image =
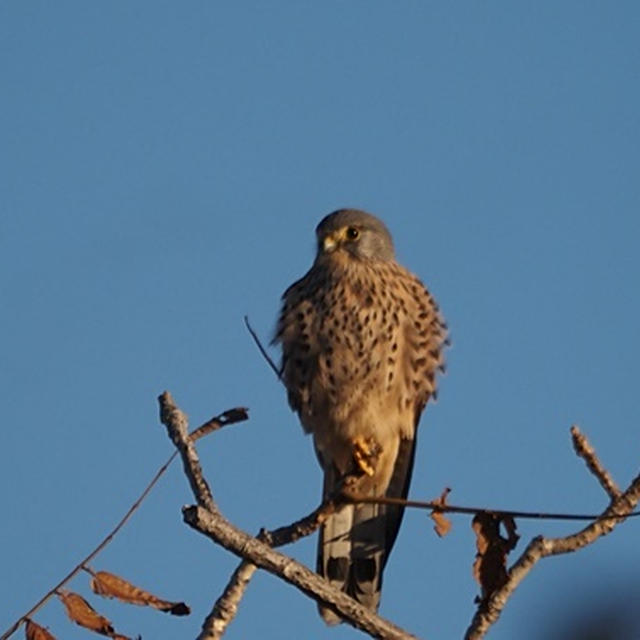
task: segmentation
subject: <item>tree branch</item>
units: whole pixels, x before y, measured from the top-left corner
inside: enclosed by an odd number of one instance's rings
[[[612,499],[610,504],[596,520],[578,532],[561,538],[547,538],[540,536],[533,538],[520,557],[510,568],[506,583],[485,600],[481,601],[465,636],[465,640],[478,640],[484,637],[489,629],[499,618],[510,596],[539,560],[545,557],[577,551],[610,532],[630,515],[640,500],[640,474],[636,477],[623,493],[619,490],[596,456],[595,452],[583,434],[574,426],[571,431],[576,453],[586,461],[589,468],[600,481],[604,489]]]
[[[214,514],[199,506],[192,506],[183,508],[183,515],[185,522],[234,554],[247,560],[294,586],[317,602],[330,607],[342,617],[346,622],[376,638],[395,640],[416,640],[416,637],[408,633],[364,607],[346,594],[334,588],[322,577],[291,558],[274,550],[258,539],[236,528],[219,514]]]
[[[207,616],[202,626],[202,629],[196,640],[219,640],[224,634],[228,625],[236,616],[239,604],[253,575],[258,568],[255,564],[243,559],[235,570],[223,592],[216,601],[211,611]]]
[[[298,562],[274,550],[261,539],[252,536],[232,525],[218,510],[209,487],[204,478],[194,443],[188,436],[186,415],[177,407],[168,391],[159,397],[161,419],[180,454],[185,472],[198,506],[185,507],[182,512],[185,522],[243,560],[224,593],[239,593],[236,600],[226,603],[225,619],[231,620],[244,589],[253,572],[248,563],[265,570],[291,584],[316,601],[331,608],[348,623],[376,638],[399,640],[416,640],[413,636],[364,607],[345,593],[334,588],[324,579]],[[328,501],[310,515],[288,527],[279,529],[272,533],[262,532],[259,537],[281,543],[294,540],[315,530],[333,507],[333,501]],[[222,634],[226,625],[216,610],[222,611],[219,600],[205,622],[200,638],[220,636],[213,635],[222,627]],[[208,628],[213,634],[208,636],[203,635]]]

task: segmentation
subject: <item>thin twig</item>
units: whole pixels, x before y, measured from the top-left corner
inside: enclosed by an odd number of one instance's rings
[[[272,547],[278,547],[290,544],[315,532],[336,510],[338,503],[337,499],[329,498],[310,514],[302,518],[290,525],[281,527],[272,531],[262,531],[259,537]]]
[[[586,436],[582,433],[577,425],[572,425],[571,430],[572,442],[577,455],[583,459],[591,472],[598,480],[602,487],[613,501],[620,496],[622,492],[613,479],[611,475],[603,466],[597,456],[595,450],[589,442]]]
[[[7,640],[27,619],[32,617],[41,607],[75,576],[106,547],[139,507],[144,500],[178,454],[177,449],[159,469],[140,495],[121,519],[99,544],[62,579],[41,598],[29,611],[24,614],[8,629],[0,636],[0,640]],[[222,427],[239,421],[246,420],[248,416],[245,408],[235,408],[227,411],[209,420],[188,436],[194,440]]]
[[[138,508],[156,483],[166,470],[179,452],[175,451],[158,471],[139,497],[133,504],[118,523],[98,545],[98,546],[74,567],[64,578],[51,589],[26,613],[17,620],[0,638],[0,640],[5,640],[13,634],[27,618],[31,618],[36,612],[68,582],[83,569],[84,565],[87,564],[105,548]]]
[[[407,500],[400,498],[363,496],[355,493],[348,496],[348,501],[356,503],[396,505],[411,508],[433,510],[444,512],[467,514],[490,513],[501,516],[506,516],[529,519],[563,520],[590,521],[603,518],[603,514],[578,514],[505,510],[483,507],[466,507],[446,504],[442,505],[435,501],[427,501]],[[611,515],[607,517],[610,519],[635,517],[640,515],[640,511],[621,516]]]
[[[259,338],[256,333],[251,326],[249,322],[248,316],[244,315],[244,321],[246,326],[248,330],[259,350],[261,354],[266,361],[274,372],[276,376],[280,381],[281,378],[281,371],[275,364],[263,346]]]

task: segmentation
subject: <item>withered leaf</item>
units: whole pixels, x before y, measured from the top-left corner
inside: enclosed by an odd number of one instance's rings
[[[480,512],[473,518],[472,527],[476,535],[477,552],[473,567],[473,575],[481,587],[481,596],[479,600],[481,604],[486,603],[492,594],[506,583],[508,576],[506,566],[507,556],[515,547],[519,538],[516,532],[516,523],[512,517],[486,512]],[[501,523],[504,527],[508,537],[501,535],[500,530]]]
[[[144,606],[150,606],[159,610],[180,616],[190,614],[190,609],[184,602],[172,602],[163,600],[152,594],[136,586],[116,575],[105,571],[92,573],[91,588],[96,594],[109,598],[116,598],[127,603]]]
[[[46,629],[29,619],[26,621],[25,634],[26,640],[56,640],[56,638]]]
[[[439,537],[443,537],[448,534],[452,526],[451,521],[440,511],[435,509],[431,512],[430,516],[434,523],[434,529]],[[447,506],[447,499],[451,489],[446,487],[440,496],[440,497],[431,502],[435,504],[443,507]]]
[[[113,627],[108,619],[96,612],[86,600],[79,595],[72,592],[64,591],[60,591],[59,596],[65,606],[68,615],[72,621],[79,625],[103,635],[111,636],[115,633]]]

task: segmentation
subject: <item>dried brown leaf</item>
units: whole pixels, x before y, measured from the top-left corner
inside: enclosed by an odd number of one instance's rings
[[[72,592],[64,591],[60,591],[59,596],[64,605],[71,620],[83,627],[91,630],[103,635],[110,636],[114,634],[114,629],[109,620],[96,612],[86,600],[79,595]]]
[[[481,587],[480,603],[486,602],[492,593],[504,585],[508,577],[506,566],[507,556],[509,552],[515,548],[519,537],[516,531],[516,524],[513,517],[486,512],[480,512],[473,518],[472,527],[476,535],[477,552],[473,567],[473,575]],[[501,523],[504,527],[507,534],[505,538],[500,532]]]
[[[25,634],[26,640],[56,640],[56,638],[46,629],[29,619],[26,622],[25,630]]]
[[[440,511],[435,509],[431,512],[430,516],[434,523],[434,529],[438,536],[443,537],[448,534],[452,526],[451,521]],[[447,487],[438,498],[433,501],[434,504],[443,507],[447,507],[447,499],[451,489]]]
[[[159,610],[180,616],[190,614],[190,609],[184,602],[172,602],[163,600],[152,594],[136,586],[116,575],[105,571],[92,573],[91,588],[96,594],[109,598],[116,598],[126,603],[144,606],[150,606]]]

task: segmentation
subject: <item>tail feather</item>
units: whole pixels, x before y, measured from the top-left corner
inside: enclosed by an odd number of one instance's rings
[[[335,587],[340,590],[346,590],[349,577],[351,550],[351,533],[355,507],[347,505],[327,519],[323,524],[320,531],[317,561],[317,572],[324,577]],[[319,605],[319,612],[327,624],[337,624],[342,620],[333,610]]]
[[[378,609],[382,587],[383,571],[396,538],[404,511],[403,507],[392,505],[357,504],[345,506],[326,520],[320,529],[317,564],[317,571],[335,587],[345,592],[362,604],[374,611]],[[406,497],[414,458],[415,440],[401,440],[393,473],[385,494],[390,497]],[[336,485],[338,475],[335,469],[323,465],[325,470],[324,496],[327,497]],[[328,624],[336,624],[342,621],[339,615],[330,608],[319,606],[320,614]],[[373,488],[370,495],[376,495]]]
[[[354,509],[354,520],[351,535],[352,541],[351,564],[346,591],[363,605],[375,611],[379,606],[382,583],[382,572],[386,559],[386,527],[384,515],[384,505],[357,505]]]
[[[346,592],[363,605],[375,611],[379,606],[382,581],[382,572],[386,559],[386,524],[384,518],[384,506],[376,505],[348,505],[327,519],[320,530],[317,571],[335,587]],[[319,606],[320,614],[328,624],[338,624],[342,619],[330,608]]]

